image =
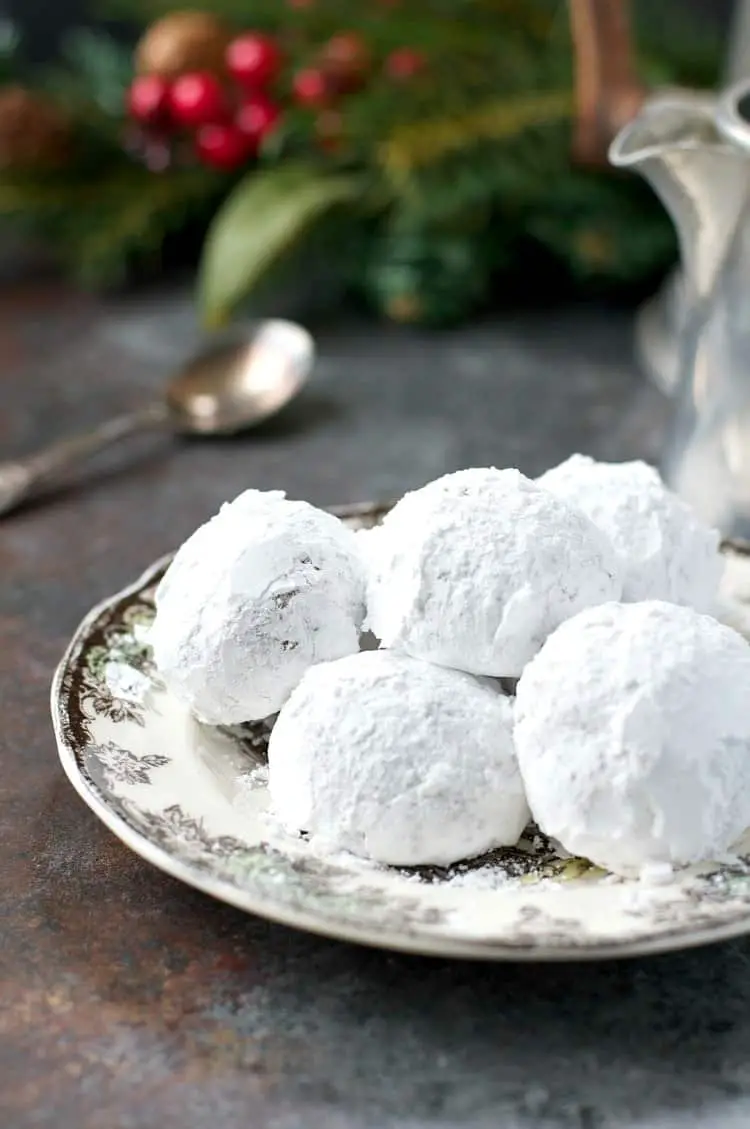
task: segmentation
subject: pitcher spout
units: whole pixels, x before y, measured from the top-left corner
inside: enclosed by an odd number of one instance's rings
[[[747,194],[750,168],[747,150],[727,137],[718,124],[719,104],[714,96],[681,92],[661,94],[646,102],[636,117],[619,132],[610,148],[609,159],[615,167],[637,169],[649,181],[669,212],[677,229],[686,286],[693,299],[698,300],[710,294],[735,233]]]

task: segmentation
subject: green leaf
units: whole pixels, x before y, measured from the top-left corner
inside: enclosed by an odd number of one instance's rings
[[[338,205],[353,202],[362,196],[363,178],[349,174],[330,174],[310,165],[286,164],[279,167],[251,173],[238,184],[213,220],[204,247],[198,282],[198,301],[205,323],[214,329],[226,323],[238,306],[251,292],[269,269],[279,261],[316,222]]]

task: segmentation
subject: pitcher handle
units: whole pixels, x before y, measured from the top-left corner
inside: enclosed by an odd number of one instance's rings
[[[745,150],[750,150],[750,79],[745,78],[735,83],[724,91],[719,100],[715,116],[718,129],[725,138]]]
[[[571,31],[575,56],[575,86],[576,118],[573,139],[573,157],[579,164],[606,166],[609,145],[619,131],[638,111],[648,93],[636,74],[634,45],[631,29],[629,0],[568,0]]]

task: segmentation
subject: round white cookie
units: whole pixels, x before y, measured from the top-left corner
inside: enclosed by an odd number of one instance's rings
[[[329,847],[393,865],[447,864],[517,841],[527,821],[528,811],[512,742],[512,703],[492,683],[388,651],[373,651],[310,668],[281,711],[271,735],[269,749],[269,790],[274,813],[289,830],[310,832]]]
[[[338,519],[305,503],[286,500],[282,492],[245,491],[198,530],[179,549],[157,591],[155,621],[150,636],[155,662],[169,690],[206,723],[230,725],[265,718],[278,710],[311,664],[356,652],[364,610],[364,569],[355,537]]]
[[[623,579],[623,600],[628,601],[659,599],[690,606],[706,612],[714,610],[723,566],[719,551],[719,533],[701,521],[691,508],[665,487],[657,471],[642,461],[614,464],[599,462],[577,453],[536,480],[539,485],[579,508],[610,537],[618,557]]]
[[[369,627],[386,646],[444,666],[496,677],[517,677],[551,631],[580,609],[621,596],[621,583],[614,553],[608,538],[582,513],[535,485],[517,471],[489,468],[457,471],[403,497],[367,542]]]
[[[750,824],[750,647],[738,633],[695,610],[658,601],[631,604],[610,604],[587,610],[560,626],[525,670],[517,687],[515,737],[519,762],[533,816],[541,829],[568,850],[619,874],[634,874],[653,864],[682,865],[724,854]]]

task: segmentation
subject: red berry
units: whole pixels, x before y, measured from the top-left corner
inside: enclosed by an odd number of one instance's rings
[[[249,96],[244,100],[235,117],[235,124],[256,151],[265,138],[276,126],[280,117],[280,108],[261,92]]]
[[[173,118],[183,126],[194,127],[216,123],[226,118],[228,110],[225,95],[220,82],[214,75],[208,72],[185,73],[176,79],[170,91],[170,104]]]
[[[306,68],[296,73],[293,82],[293,90],[297,101],[302,105],[315,106],[325,105],[330,99],[332,91],[330,83],[325,73],[320,68]]]
[[[153,124],[163,122],[168,113],[170,90],[167,80],[160,76],[155,74],[136,77],[133,81],[127,93],[127,106],[129,114],[136,120],[145,124]]]
[[[201,162],[219,170],[228,172],[233,171],[248,160],[253,152],[246,136],[234,124],[209,124],[200,128],[196,136],[195,144],[196,152]]]
[[[405,47],[392,51],[385,61],[385,70],[390,77],[401,80],[411,78],[426,66],[426,58],[420,51]]]
[[[266,86],[277,76],[281,61],[280,51],[273,40],[258,33],[248,33],[237,38],[229,44],[226,57],[228,69],[238,83],[246,87],[257,88]]]

